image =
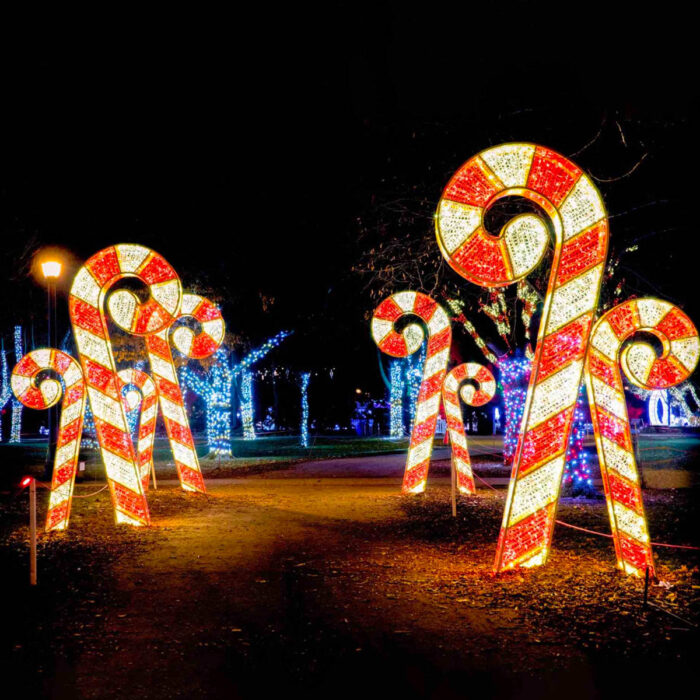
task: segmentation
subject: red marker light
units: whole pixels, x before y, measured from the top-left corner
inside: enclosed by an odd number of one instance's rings
[[[32,477],[27,476],[22,479],[19,485],[23,488],[29,485],[32,481]]]

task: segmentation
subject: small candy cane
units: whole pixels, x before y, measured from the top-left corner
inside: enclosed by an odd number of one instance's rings
[[[419,292],[406,291],[394,294],[383,301],[375,310],[371,324],[372,337],[382,351],[394,357],[405,357],[417,351],[422,345],[424,338],[423,328],[415,323],[406,326],[400,334],[394,327],[395,322],[403,316],[413,314],[424,322],[428,329],[428,341],[427,354],[419,393],[403,483],[403,493],[421,493],[425,490],[437,421],[441,389],[444,380],[451,344],[451,329],[447,314],[433,299]]]
[[[53,349],[42,349],[33,351],[22,357],[13,370],[11,378],[12,389],[17,399],[25,406],[36,409],[47,409],[61,401],[61,411],[46,526],[46,532],[67,529],[69,521],[71,502],[80,447],[86,395],[84,378],[80,366],[72,357],[61,351]],[[47,377],[42,379],[38,375],[45,370],[52,370],[62,378],[65,386],[65,391],[58,380]]]
[[[652,298],[643,298],[625,302],[605,313],[594,326],[585,365],[585,374],[600,466],[619,568],[629,574],[644,576],[647,568],[654,575],[652,550],[647,528],[620,368],[634,385],[647,389],[665,389],[685,381],[696,367],[700,353],[700,344],[695,326],[681,310],[669,303]],[[658,358],[653,347],[646,342],[634,342],[623,346],[624,342],[640,331],[652,334],[661,341],[662,353]]]
[[[457,478],[457,488],[463,495],[474,495],[476,491],[471,466],[459,397],[469,406],[478,407],[486,404],[495,396],[496,384],[495,380],[489,369],[477,363],[464,363],[451,370],[445,379],[442,390],[443,402],[452,450],[452,462]],[[468,380],[474,381],[478,387],[464,382]]]
[[[485,287],[504,286],[518,281],[535,269],[547,251],[551,228],[555,240],[553,260],[522,422],[521,436],[516,451],[494,568],[495,573],[518,566],[532,566],[545,563],[552,537],[556,508],[574,410],[582,375],[584,358],[602,279],[608,243],[608,223],[603,201],[592,181],[572,161],[544,147],[525,143],[511,143],[489,148],[469,160],[453,176],[442,195],[436,215],[437,238],[441,251],[451,267],[466,279]],[[484,215],[497,200],[511,196],[524,197],[537,205],[549,218],[526,213],[512,218],[495,237],[484,229]]]
[[[76,274],[71,288],[69,306],[72,325],[94,419],[97,436],[108,479],[117,522],[138,525],[150,524],[150,516],[124,408],[121,399],[122,383],[118,376],[109,336],[105,302],[115,323],[121,328],[136,335],[146,335],[161,332],[170,327],[179,314],[182,292],[180,281],[174,270],[162,256],[143,246],[120,244],[105,249],[92,256]],[[137,278],[148,287],[150,298],[143,304],[133,292],[122,289],[114,291],[107,299],[107,294],[116,283],[125,278]]]
[[[187,491],[206,492],[189,424],[168,338],[169,328],[146,337],[146,345],[153,375],[156,385],[163,417],[182,488]],[[200,359],[213,354],[224,340],[225,326],[219,309],[214,303],[196,294],[184,294],[177,320],[193,317],[201,326],[201,331],[197,334],[187,327],[177,327],[172,334],[173,343],[178,350],[189,357]]]
[[[156,425],[158,398],[156,387],[152,378],[146,373],[136,368],[127,368],[119,371],[118,376],[123,383],[122,394],[122,400],[126,411],[136,410],[136,406],[140,403],[138,423],[138,435],[136,449],[137,459],[139,466],[141,479],[144,491],[148,489],[149,479],[153,465],[153,450]],[[130,402],[130,392],[138,393],[141,402]]]

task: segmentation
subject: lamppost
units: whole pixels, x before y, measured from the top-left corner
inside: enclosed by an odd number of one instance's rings
[[[41,263],[42,273],[47,283],[48,295],[48,320],[47,333],[48,347],[57,348],[56,307],[56,283],[61,273],[62,265],[58,260],[47,260]],[[49,479],[51,476],[57,441],[57,424],[58,412],[56,407],[50,407],[48,411],[49,445],[45,467],[45,479]]]

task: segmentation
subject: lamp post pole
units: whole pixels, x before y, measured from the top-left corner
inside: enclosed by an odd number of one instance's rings
[[[48,302],[47,307],[47,347],[52,348],[57,348],[56,299],[56,283],[62,268],[61,263],[53,261],[42,262],[42,271],[47,283]],[[49,441],[45,466],[44,478],[48,480],[51,476],[56,449],[58,426],[58,407],[53,406],[48,409],[48,419]]]

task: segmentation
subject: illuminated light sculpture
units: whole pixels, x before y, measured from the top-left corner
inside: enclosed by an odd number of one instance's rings
[[[144,490],[148,488],[150,473],[154,469],[153,460],[153,451],[155,436],[158,402],[158,398],[156,386],[152,378],[146,373],[136,368],[129,368],[118,371],[118,375],[123,384],[121,392],[124,406],[128,417],[130,413],[137,415],[138,432],[136,442],[136,454],[140,472],[140,476]]]
[[[452,369],[445,379],[442,390],[442,397],[452,449],[452,462],[459,492],[466,495],[472,495],[476,492],[467,443],[459,397],[469,406],[478,407],[485,405],[494,397],[496,388],[495,380],[489,369],[477,363],[464,363]],[[469,384],[468,380],[473,381],[477,385]]]
[[[628,573],[643,577],[646,569],[653,575],[654,569],[651,545],[648,534],[620,368],[634,385],[648,389],[666,389],[687,379],[696,367],[700,353],[700,343],[695,326],[681,310],[669,303],[652,298],[642,298],[623,303],[605,313],[594,326],[585,365],[585,374],[598,454],[619,567]],[[646,342],[623,343],[639,332],[646,332],[661,340],[662,352],[658,358],[654,348]]]
[[[452,335],[448,316],[439,304],[426,295],[419,292],[406,291],[391,295],[380,304],[374,312],[371,324],[372,335],[380,350],[394,357],[405,357],[419,350],[424,340],[424,329],[416,323],[408,324],[399,334],[394,326],[399,319],[410,314],[416,316],[426,324],[428,331],[427,358],[425,363],[411,436],[402,488],[404,493],[421,493],[425,490],[440,402],[440,396],[448,362]]]
[[[403,420],[403,394],[404,390],[403,369],[400,361],[395,359],[390,362],[390,437],[395,438],[403,437],[404,433]]]
[[[181,485],[183,490],[204,493],[205,487],[189,424],[168,338],[169,327],[146,336],[146,346],[163,418]],[[220,311],[214,303],[198,295],[185,293],[182,297],[181,309],[174,320],[193,318],[200,324],[201,329],[198,334],[188,327],[177,327],[172,333],[173,344],[182,354],[194,359],[202,359],[215,353],[224,339],[225,327]]]
[[[310,380],[310,373],[306,372],[301,374],[301,416],[300,437],[301,447],[309,447],[309,427],[308,388]]]
[[[518,566],[534,566],[545,562],[550,545],[568,441],[583,368],[583,363],[603,274],[608,243],[608,222],[602,198],[590,178],[568,159],[544,147],[522,142],[491,147],[469,160],[454,175],[443,192],[436,215],[437,240],[444,257],[455,271],[466,279],[484,287],[500,287],[520,281],[540,263],[548,247],[550,224],[555,238],[554,254],[523,417],[521,434],[514,460],[494,569],[498,572]],[[521,196],[535,203],[549,217],[549,226],[538,214],[522,214],[510,220],[496,237],[484,230],[484,214],[493,203],[507,196]]]
[[[69,307],[76,345],[83,369],[97,436],[118,523],[138,525],[150,524],[150,517],[123,404],[121,400],[122,383],[118,376],[108,332],[106,305],[114,322],[125,331],[138,335],[167,331],[178,316],[182,299],[181,283],[174,270],[161,256],[140,245],[117,245],[105,249],[92,256],[76,274],[70,292]],[[115,291],[107,299],[107,294],[114,284],[127,277],[135,277],[146,285],[150,292],[150,299],[142,304],[134,293],[123,289]],[[161,396],[163,415],[177,414],[178,404],[167,400],[167,387]],[[155,364],[154,375],[168,374],[169,368],[165,360],[151,357],[151,366]],[[149,347],[149,355],[155,355]]]
[[[14,394],[23,405],[36,409],[46,409],[57,404],[62,398],[62,403],[46,527],[46,531],[63,530],[68,526],[72,496],[79,453],[86,394],[83,373],[78,363],[64,352],[53,349],[43,349],[33,351],[24,356],[13,369],[11,381]],[[41,374],[50,370],[62,378],[65,390],[57,379]]]
[[[23,404],[15,397],[12,402],[11,429],[10,438],[8,442],[11,444],[19,444],[21,441],[21,431]],[[15,326],[14,331],[14,350],[16,362],[19,362],[23,355],[23,349],[22,326]]]

